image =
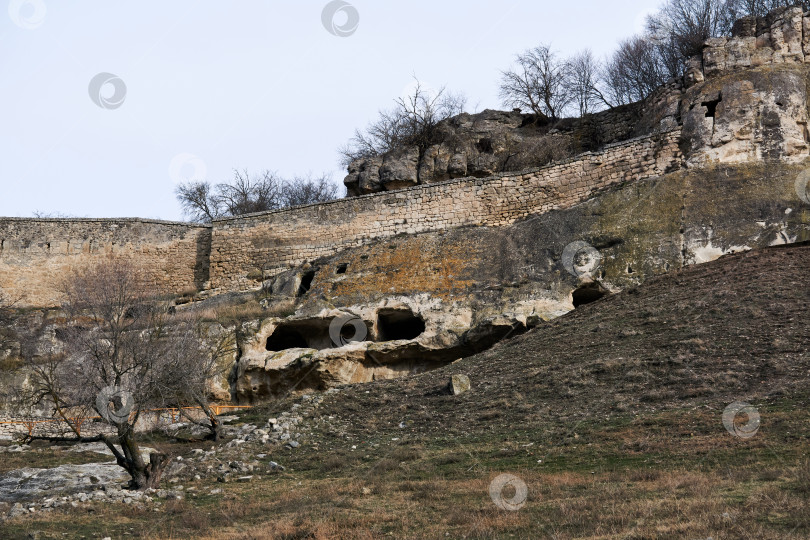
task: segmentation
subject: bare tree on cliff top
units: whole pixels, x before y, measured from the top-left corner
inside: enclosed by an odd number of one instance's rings
[[[416,146],[422,151],[434,144],[440,143],[439,123],[463,112],[466,101],[464,95],[451,93],[443,87],[433,93],[416,78],[414,89],[406,96],[396,99],[393,109],[379,111],[377,119],[369,124],[364,130],[357,129],[347,145],[339,149],[342,166],[347,167],[354,160],[382,155],[396,149],[408,146]]]
[[[566,63],[558,58],[548,45],[542,44],[516,56],[516,68],[502,72],[500,88],[500,96],[504,104],[508,106],[528,109],[541,116],[550,118],[554,121],[561,117],[565,109],[572,102],[572,96],[566,87]]]
[[[185,215],[197,221],[210,222],[218,218],[234,216],[332,200],[338,197],[338,186],[332,182],[328,175],[317,177],[308,176],[296,177],[291,180],[284,179],[272,172],[266,171],[258,175],[252,175],[247,171],[235,171],[232,181],[213,185],[208,182],[190,182],[179,185],[175,192]]]
[[[666,81],[667,77],[654,43],[644,37],[636,36],[620,43],[619,47],[608,61],[604,69],[603,77],[607,96],[614,105],[631,103],[643,100]]]
[[[564,83],[565,91],[571,95],[573,102],[576,106],[581,117],[597,111],[610,103],[599,88],[602,66],[588,48],[577,53],[565,62],[565,78]]]
[[[69,425],[74,437],[59,439],[84,442],[101,441],[110,449],[119,465],[131,475],[130,488],[141,489],[157,486],[169,456],[155,451],[147,461],[142,455],[135,424],[152,409],[183,406],[206,391],[205,386],[217,363],[201,344],[194,319],[170,316],[165,304],[156,299],[154,288],[136,266],[125,260],[111,258],[77,273],[66,281],[64,288],[66,313],[72,323],[60,333],[65,348],[61,353],[29,359],[32,388],[27,398],[31,403],[50,406],[54,414]],[[73,417],[102,416],[111,426],[112,433],[83,437]]]

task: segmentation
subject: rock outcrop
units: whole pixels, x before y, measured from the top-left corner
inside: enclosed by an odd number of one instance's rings
[[[798,162],[808,156],[808,102],[806,62],[810,61],[810,12],[805,17],[800,8],[784,8],[773,12],[764,18],[747,17],[735,23],[732,37],[711,39],[707,42],[701,57],[692,59],[684,80],[686,88],[681,99],[680,112],[683,125],[683,146],[689,165],[717,162],[730,163],[782,160]]]
[[[344,181],[350,196],[371,193],[467,176],[476,177],[541,165],[635,136],[670,130],[683,125],[684,151],[689,165],[713,162],[726,163],[775,159],[801,160],[808,155],[807,72],[803,65],[810,59],[810,15],[796,7],[776,9],[765,17],[746,17],[736,22],[731,37],[708,39],[701,56],[692,58],[682,79],[672,80],[643,102],[597,113],[582,119],[566,119],[553,126],[537,122],[533,116],[515,112],[485,111],[476,115],[462,114],[440,124],[441,143],[422,149],[412,147],[353,162]]]
[[[439,123],[437,138],[442,142],[423,148],[413,146],[397,149],[387,154],[353,161],[348,168],[349,175],[344,180],[349,196],[386,191],[462,177],[485,177],[498,173],[536,167],[611,143],[649,132],[637,130],[642,110],[642,104],[633,104],[594,114],[582,119],[566,119],[552,126],[547,120],[517,110],[510,112],[488,110],[475,114],[465,113]]]

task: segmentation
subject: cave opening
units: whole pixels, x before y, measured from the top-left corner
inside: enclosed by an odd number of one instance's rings
[[[308,342],[300,332],[295,329],[278,326],[268,338],[266,344],[266,350],[275,352],[293,348],[309,348]]]
[[[489,138],[480,138],[476,144],[476,147],[480,152],[490,154],[494,153],[493,141]]]
[[[706,107],[707,111],[704,117],[711,118],[715,118],[716,111],[718,104],[722,101],[722,96],[718,96],[718,99],[706,101],[701,103],[701,105]]]
[[[574,290],[572,294],[574,308],[576,308],[596,301],[607,295],[608,291],[603,288],[600,284],[595,282],[586,284]]]
[[[379,341],[406,340],[414,339],[420,335],[425,331],[425,324],[423,320],[408,310],[397,310],[390,309],[379,311],[377,321],[377,333]]]
[[[331,328],[334,319],[318,318],[281,321],[267,339],[265,349],[269,351],[276,352],[294,348],[307,348],[321,350],[336,348],[354,339],[354,334],[359,330],[352,324],[345,324],[340,328]],[[366,322],[357,322],[361,324],[367,328]]]
[[[316,273],[316,270],[312,269],[314,270],[309,270],[304,273],[301,278],[301,282],[297,292],[298,297],[304,296],[310,289]]]

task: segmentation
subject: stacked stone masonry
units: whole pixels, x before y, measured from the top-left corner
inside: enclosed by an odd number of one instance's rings
[[[0,218],[0,294],[22,306],[56,306],[61,300],[59,290],[62,279],[76,269],[111,255],[129,257],[146,270],[157,289],[177,292],[202,289],[208,278],[208,257],[210,250],[210,226],[194,224],[136,219],[46,219]]]
[[[244,290],[257,287],[257,282],[247,276],[268,278],[290,267],[379,239],[400,234],[413,234],[466,226],[504,226],[531,215],[569,207],[589,198],[596,192],[615,184],[657,176],[681,167],[683,159],[679,147],[680,131],[675,131],[634,139],[542,168],[484,178],[465,178],[279,211],[215,221],[212,233],[211,286],[218,291]]]

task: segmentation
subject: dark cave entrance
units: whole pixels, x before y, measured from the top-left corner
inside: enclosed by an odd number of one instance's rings
[[[306,294],[309,290],[311,286],[315,276],[317,270],[307,270],[302,276],[300,285],[297,292],[297,296],[300,297]]]
[[[581,286],[573,291],[572,295],[574,308],[594,302],[600,299],[608,294],[608,291],[597,282],[593,282]]]
[[[413,339],[422,334],[425,330],[425,324],[423,320],[415,315],[410,310],[399,310],[389,309],[378,311],[377,328],[378,341],[407,340]]]
[[[701,103],[701,105],[706,107],[707,111],[704,117],[711,118],[715,118],[717,106],[723,100],[721,94],[717,99],[713,100],[706,101]]]
[[[278,327],[274,331],[267,339],[266,350],[271,351],[280,351],[293,348],[309,348],[308,342],[301,333],[293,329],[286,329],[282,327]]]

